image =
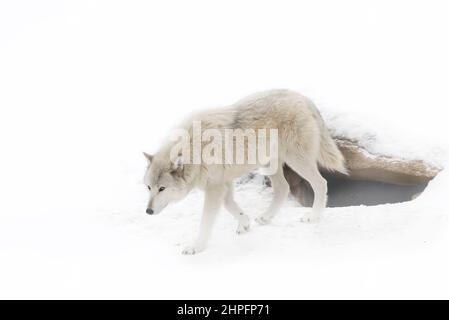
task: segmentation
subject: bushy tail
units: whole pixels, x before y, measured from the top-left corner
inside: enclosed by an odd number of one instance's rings
[[[327,130],[326,127],[321,128],[320,143],[320,150],[318,158],[318,162],[321,167],[330,171],[336,171],[345,174],[349,174],[345,166],[345,159]]]
[[[314,104],[311,100],[307,99],[309,105],[315,114],[315,118],[318,123],[320,134],[320,148],[318,156],[318,164],[323,168],[330,171],[336,171],[346,175],[348,174],[345,164],[345,160],[341,152],[338,148],[335,142],[332,138],[320,113]]]

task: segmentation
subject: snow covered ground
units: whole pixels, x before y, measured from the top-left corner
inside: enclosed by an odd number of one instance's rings
[[[236,224],[226,211],[219,217],[208,250],[195,256],[181,256],[181,248],[195,237],[203,196],[198,191],[154,217],[144,214],[148,193],[141,181],[146,163],[140,151],[154,151],[169,129],[192,110],[229,104],[250,93],[271,88],[291,88],[311,97],[320,108],[330,128],[340,134],[360,138],[369,150],[406,158],[420,158],[440,167],[447,167],[449,97],[447,93],[449,66],[447,4],[435,1],[244,1],[38,1],[1,1],[0,6],[0,195],[0,298],[262,298],[266,299],[333,298],[449,298],[449,211],[446,204],[449,174],[443,170],[417,199],[408,203],[327,209],[323,220],[316,224],[301,224],[299,218],[305,211],[291,198],[270,226],[252,225],[249,234],[235,235]],[[237,201],[253,219],[268,205],[272,191],[257,180],[237,186]]]

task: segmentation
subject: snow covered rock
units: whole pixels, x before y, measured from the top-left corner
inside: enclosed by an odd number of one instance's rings
[[[421,159],[410,160],[390,157],[382,155],[376,155],[369,152],[355,142],[349,140],[335,139],[339,148],[344,155],[349,173],[351,179],[370,180],[396,184],[405,185],[427,182],[434,178],[441,169],[431,166]]]
[[[380,154],[373,154],[355,141],[347,139],[334,139],[345,158],[350,176],[346,177],[338,173],[323,173],[328,181],[330,189],[334,186],[338,188],[339,200],[332,199],[335,206],[363,204],[374,204],[394,202],[400,202],[413,199],[424,189],[428,182],[434,178],[441,169],[431,165],[420,159],[413,160],[397,158]],[[287,166],[284,166],[284,174],[290,186],[291,193],[303,206],[310,206],[313,200],[313,193],[308,183]],[[342,201],[341,196],[345,188],[351,195],[345,195],[346,200]],[[336,190],[328,190],[330,198],[336,194]],[[382,190],[383,196],[378,194]]]

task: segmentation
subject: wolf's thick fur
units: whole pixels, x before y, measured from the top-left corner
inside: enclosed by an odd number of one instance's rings
[[[314,192],[314,201],[312,211],[303,217],[302,221],[309,222],[319,219],[327,200],[327,181],[320,175],[319,168],[346,173],[344,159],[326,128],[323,120],[313,103],[307,98],[295,92],[287,90],[272,90],[252,95],[237,102],[229,107],[212,110],[194,115],[180,126],[190,132],[192,144],[194,133],[192,127],[193,121],[201,121],[202,130],[215,129],[222,131],[227,128],[238,129],[278,129],[278,140],[277,171],[270,176],[274,192],[274,198],[267,211],[261,214],[256,220],[260,224],[267,224],[279,210],[288,194],[289,187],[284,177],[282,168],[285,163],[310,183]],[[145,184],[151,189],[147,212],[148,214],[158,213],[171,202],[183,199],[194,187],[205,190],[205,201],[198,239],[192,246],[186,248],[183,253],[192,254],[203,250],[210,235],[214,219],[222,204],[238,221],[238,234],[249,230],[249,219],[233,199],[233,180],[263,165],[259,163],[253,164],[194,164],[184,163],[179,159],[174,162],[170,160],[170,153],[175,143],[168,140],[154,156],[146,155],[149,163],[145,178]]]

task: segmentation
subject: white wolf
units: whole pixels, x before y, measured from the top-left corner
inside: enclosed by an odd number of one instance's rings
[[[210,128],[222,133],[225,129],[277,129],[277,154],[270,156],[270,162],[277,162],[277,170],[269,176],[274,193],[272,202],[267,210],[255,220],[260,224],[267,224],[280,209],[289,192],[289,186],[283,175],[283,164],[287,165],[310,183],[314,193],[313,206],[311,212],[302,217],[301,221],[310,222],[317,220],[326,206],[327,198],[327,181],[321,176],[319,168],[346,173],[344,158],[327,130],[319,112],[309,99],[295,92],[287,90],[272,90],[249,96],[228,107],[205,112],[192,116],[181,127],[191,134],[188,143],[193,144],[195,134],[191,124],[195,121],[201,121],[201,133]],[[146,211],[149,214],[157,214],[170,203],[184,198],[192,189],[197,188],[204,190],[205,196],[203,211],[198,238],[193,245],[184,249],[183,254],[194,254],[203,250],[210,235],[214,220],[222,205],[238,220],[237,234],[249,230],[250,220],[234,200],[233,180],[267,164],[262,162],[237,164],[223,161],[222,164],[187,163],[182,152],[175,160],[171,154],[176,144],[174,141],[166,141],[155,155],[144,153],[148,161],[144,182],[150,191],[150,197]],[[242,145],[234,146],[233,150],[238,152]],[[245,139],[244,147],[250,147]],[[203,147],[205,142],[201,141]]]

